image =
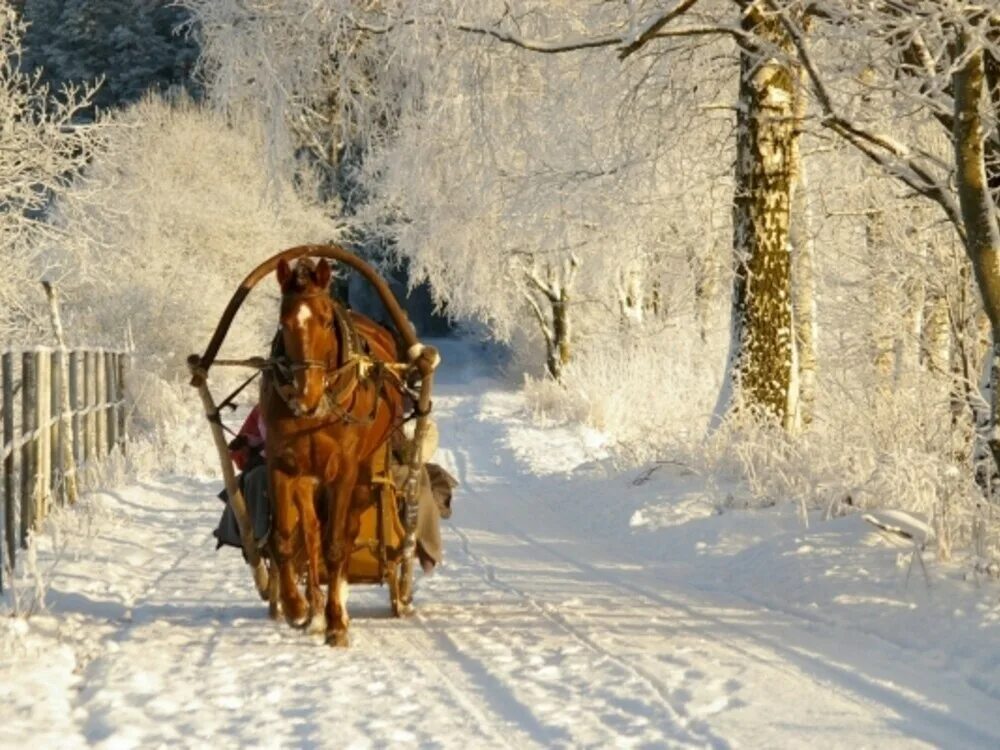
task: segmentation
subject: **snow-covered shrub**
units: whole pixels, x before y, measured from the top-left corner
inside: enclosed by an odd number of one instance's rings
[[[707,439],[690,445],[685,457],[702,472],[745,480],[749,495],[740,501],[762,506],[790,500],[829,514],[881,507],[904,509],[922,516],[935,527],[937,551],[946,558],[953,549],[969,549],[978,536],[997,551],[1000,527],[989,515],[974,480],[970,399],[977,398],[975,379],[984,349],[977,321],[978,304],[962,265],[964,259],[934,213],[884,194],[856,161],[832,154],[816,156],[810,165],[825,177],[814,198],[817,257],[818,366],[813,420],[795,435],[731,415]]]
[[[263,259],[288,246],[332,240],[339,230],[322,209],[299,196],[290,183],[282,182],[273,202],[266,199],[269,177],[265,170],[260,133],[250,124],[229,122],[222,116],[185,99],[170,102],[151,96],[110,119],[106,150],[91,162],[55,205],[53,222],[73,241],[57,248],[64,271],[76,281],[66,285],[66,325],[73,338],[119,346],[130,329],[135,345],[132,374],[135,409],[132,422],[146,430],[167,423],[168,403],[192,411],[198,401],[191,394],[185,402],[156,381],[179,382],[186,377],[185,357],[204,348],[229,298],[244,276]],[[245,356],[263,353],[276,320],[277,286],[265,281],[249,298],[234,322],[223,353]]]
[[[629,466],[657,458],[668,452],[686,451],[688,447],[701,441],[708,428],[720,385],[726,343],[719,326],[714,327],[707,342],[701,339],[690,314],[669,323],[652,324],[605,338],[589,339],[580,347],[558,383],[549,378],[528,377],[525,388],[528,402],[537,415],[550,419],[583,422],[603,432],[621,464]]]

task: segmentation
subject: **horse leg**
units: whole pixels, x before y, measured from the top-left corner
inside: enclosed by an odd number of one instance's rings
[[[274,500],[274,528],[275,546],[280,584],[280,598],[286,622],[293,627],[303,627],[308,621],[308,606],[299,589],[295,573],[295,554],[297,550],[297,533],[300,528],[298,511],[294,500],[295,478],[276,471],[273,478]]]
[[[273,532],[267,544],[268,558],[267,564],[269,576],[268,577],[268,586],[269,618],[276,620],[281,616],[281,608],[279,599],[280,593],[279,576],[277,562],[278,558],[276,541]]]
[[[328,511],[327,533],[324,540],[329,581],[329,589],[326,608],[326,642],[330,645],[340,647],[348,647],[348,632],[349,618],[347,612],[348,580],[347,570],[353,539],[350,538],[348,524],[351,501],[357,473],[355,466],[338,476],[332,487],[331,506]]]
[[[320,526],[316,511],[316,503],[321,490],[318,480],[312,477],[298,479],[295,490],[295,501],[300,520],[307,561],[306,592],[309,605],[309,620],[322,615],[324,602],[322,589],[320,583],[320,569],[321,539]],[[318,626],[322,626],[321,621]]]

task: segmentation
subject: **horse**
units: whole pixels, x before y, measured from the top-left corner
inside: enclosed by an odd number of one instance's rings
[[[359,529],[361,512],[371,504],[372,457],[399,423],[403,410],[403,393],[383,364],[398,360],[394,336],[368,318],[343,308],[328,292],[332,270],[325,258],[317,264],[305,257],[292,266],[282,259],[276,270],[281,293],[280,325],[272,350],[273,367],[261,378],[261,408],[267,434],[265,443],[273,518],[271,550],[277,570],[280,601],[287,623],[297,628],[326,629],[326,643],[340,647],[348,646],[348,564]],[[304,573],[306,588],[305,599],[297,582]],[[329,588],[324,608],[322,585],[325,578]]]

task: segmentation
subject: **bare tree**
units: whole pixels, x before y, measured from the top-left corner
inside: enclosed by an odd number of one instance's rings
[[[45,240],[59,234],[43,219],[43,211],[53,194],[62,190],[71,176],[86,163],[100,143],[101,125],[80,117],[89,108],[94,89],[67,88],[54,97],[36,76],[28,76],[20,71],[21,41],[24,29],[10,2],[0,2],[0,209],[0,240],[5,270],[0,279],[0,339],[10,339],[39,332],[47,327],[47,308],[37,280],[66,273],[70,270],[56,266],[45,250]]]

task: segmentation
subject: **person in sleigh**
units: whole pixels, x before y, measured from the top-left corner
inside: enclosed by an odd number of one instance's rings
[[[259,405],[255,405],[245,420],[237,435],[229,444],[229,456],[240,473],[237,480],[244,497],[258,547],[263,547],[268,539],[271,523],[271,514],[268,498],[268,478],[265,451],[266,428],[261,414]],[[225,504],[218,526],[213,532],[217,542],[216,550],[226,545],[242,548],[239,529],[227,492],[224,488],[218,496]]]

